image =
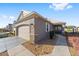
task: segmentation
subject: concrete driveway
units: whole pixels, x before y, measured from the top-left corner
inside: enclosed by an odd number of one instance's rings
[[[23,43],[27,41],[25,40],[24,40],[18,37],[8,37],[6,38],[0,38],[0,53],[10,49],[17,46],[18,45]]]
[[[9,37],[0,39],[0,56],[34,56],[34,54],[27,49],[21,44],[27,41],[25,40],[20,38],[16,36],[17,37]]]

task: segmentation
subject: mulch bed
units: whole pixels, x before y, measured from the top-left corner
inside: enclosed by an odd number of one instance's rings
[[[0,56],[9,56],[7,51],[5,51],[1,53],[0,52]]]
[[[70,51],[71,55],[79,55],[79,35],[78,34],[76,35],[68,35],[67,37],[70,47]]]
[[[35,44],[30,42],[25,42],[27,43],[23,43],[23,47],[24,46],[34,54],[37,56],[42,55],[48,54],[52,52],[53,48],[53,46],[51,45],[46,45],[42,44],[44,45]]]

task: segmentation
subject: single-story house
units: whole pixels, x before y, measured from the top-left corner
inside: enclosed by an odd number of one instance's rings
[[[54,21],[56,20],[53,21],[53,18],[51,22],[49,19],[42,16],[36,12],[32,11],[34,12],[26,11],[21,11],[21,12],[17,20],[14,24],[16,36],[20,37],[27,40],[27,41],[31,40],[33,42],[38,42],[39,40],[48,39],[49,39],[49,32],[53,31],[54,33],[54,30],[59,31],[63,32],[61,30],[63,29],[63,25],[65,25],[65,22]]]
[[[0,28],[0,32],[5,32],[8,31],[4,28]]]
[[[13,30],[13,24],[8,24],[5,28],[8,32],[12,32]]]
[[[79,34],[79,25],[77,28],[76,26],[76,30]]]
[[[3,32],[5,30],[2,28],[0,28],[0,32]]]

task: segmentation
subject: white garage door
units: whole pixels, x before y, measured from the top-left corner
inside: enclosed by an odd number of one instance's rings
[[[27,40],[28,42],[30,39],[30,27],[28,26],[22,26],[18,28],[18,36],[22,38]]]

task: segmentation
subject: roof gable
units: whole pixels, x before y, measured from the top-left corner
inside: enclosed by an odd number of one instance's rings
[[[54,25],[62,25],[67,23],[60,21],[47,18],[46,18],[42,16],[38,13],[33,11],[32,12],[30,11],[21,11],[21,12],[18,18],[16,23],[20,22],[24,20],[30,16],[35,15],[36,17],[36,14],[39,18],[40,17],[44,19],[44,21],[46,21]]]
[[[17,20],[18,21],[22,20],[22,19],[30,13],[32,12],[29,11],[21,11],[21,12]]]

